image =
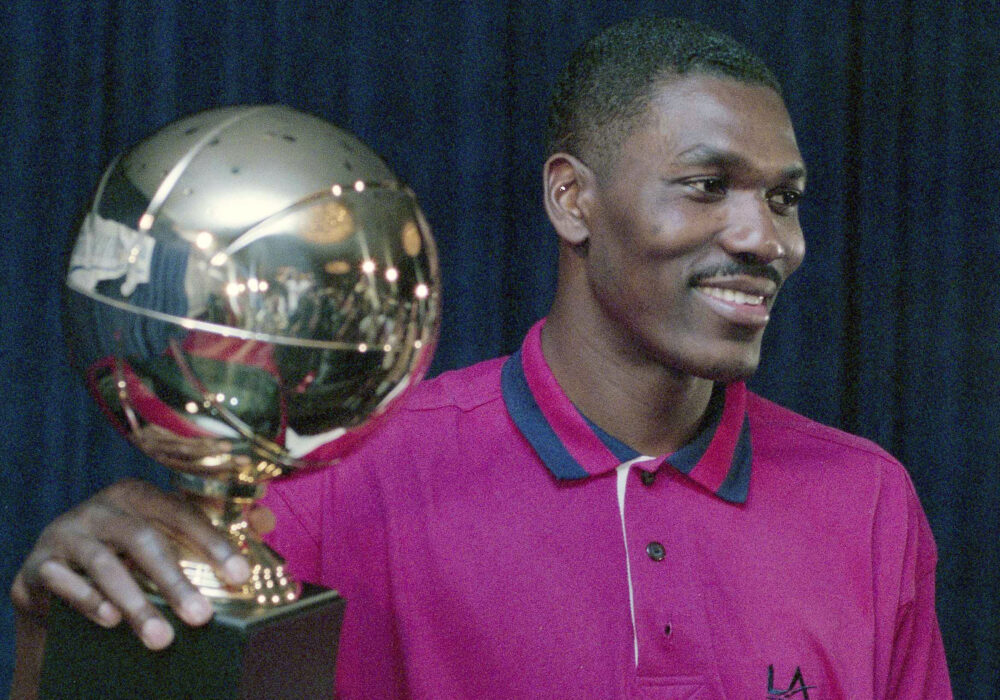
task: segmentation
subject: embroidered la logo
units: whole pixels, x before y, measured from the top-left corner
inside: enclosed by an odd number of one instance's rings
[[[815,689],[815,686],[806,686],[800,667],[796,667],[795,672],[789,685],[787,688],[775,688],[774,683],[774,666],[769,664],[768,671],[768,683],[767,698],[770,700],[774,698],[795,698],[798,700],[808,700],[809,696],[808,689]]]

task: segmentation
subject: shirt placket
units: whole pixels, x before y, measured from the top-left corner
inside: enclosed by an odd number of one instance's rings
[[[710,644],[706,637],[706,621],[697,586],[697,575],[691,570],[692,558],[680,518],[671,518],[668,492],[674,484],[669,465],[663,465],[653,471],[654,462],[633,465],[626,481],[624,505],[624,529],[629,560],[635,636],[638,648],[636,674],[639,679],[657,679],[668,682],[672,679],[679,683],[701,683],[706,675],[705,660],[711,658]]]

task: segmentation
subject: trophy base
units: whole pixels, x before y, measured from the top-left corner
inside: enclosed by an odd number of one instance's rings
[[[182,624],[164,604],[156,603],[175,630],[175,640],[167,649],[155,652],[147,650],[124,622],[114,629],[103,629],[54,599],[48,623],[39,697],[46,699],[164,699],[247,700],[283,698],[333,698],[336,650],[345,602],[336,592],[305,584],[300,600],[277,607],[239,611],[218,610],[210,623],[197,629]]]

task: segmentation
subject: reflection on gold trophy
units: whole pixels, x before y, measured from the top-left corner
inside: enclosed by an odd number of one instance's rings
[[[282,562],[248,528],[243,511],[262,495],[267,481],[303,468],[329,465],[350,450],[399,396],[425,373],[436,338],[440,301],[436,256],[430,233],[414,197],[377,156],[353,136],[317,118],[280,106],[224,108],[201,113],[171,124],[112,163],[102,179],[78,237],[69,266],[66,322],[73,355],[104,411],[145,452],[172,470],[173,481],[251,559],[252,579],[240,589],[226,585],[202,556],[181,548],[181,564],[189,579],[223,609],[256,609],[296,601],[301,588],[284,570]]]

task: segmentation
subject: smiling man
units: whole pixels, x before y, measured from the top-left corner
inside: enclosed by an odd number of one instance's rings
[[[341,697],[502,698],[948,698],[951,694],[934,608],[935,546],[906,471],[879,447],[789,412],[749,392],[743,382],[758,366],[762,336],[782,282],[801,264],[805,248],[797,210],[805,185],[805,169],[777,82],[762,62],[726,36],[683,21],[643,18],[608,29],[578,50],[557,84],[543,182],[545,208],[560,239],[558,291],[550,314],[530,331],[519,352],[423,383],[375,439],[338,467],[275,484],[268,500],[279,524],[270,539],[302,578],[339,589],[349,601],[336,664]],[[70,565],[88,572],[85,547],[118,551],[146,564],[183,619],[197,625],[210,616],[204,599],[177,579],[174,565],[143,534],[153,513],[207,548],[233,579],[246,575],[237,556],[202,522],[127,483],[104,492],[45,534],[15,583],[14,598],[27,621],[54,590],[94,619],[111,625],[123,615],[152,648],[170,643],[171,632],[135,589],[125,569],[100,572],[101,588],[67,585]]]

